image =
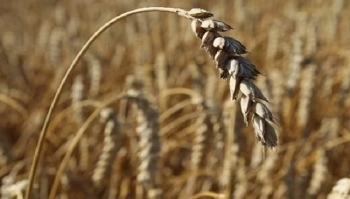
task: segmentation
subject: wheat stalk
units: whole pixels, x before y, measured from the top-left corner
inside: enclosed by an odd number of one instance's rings
[[[173,8],[155,7],[150,7],[146,8],[142,8],[133,10],[122,14],[114,18],[108,22],[92,35],[79,52],[67,70],[62,79],[57,89],[54,97],[51,103],[42,128],[40,134],[37,146],[35,150],[33,161],[30,170],[28,179],[29,179],[27,190],[25,195],[25,199],[30,199],[36,170],[38,166],[39,160],[47,133],[48,127],[53,113],[59,99],[62,93],[62,91],[67,82],[68,78],[78,62],[88,49],[95,40],[107,29],[115,23],[120,20],[129,16],[140,13],[147,12],[156,12],[154,11],[163,12],[169,12],[178,14],[178,15],[189,19],[193,18],[191,15],[187,14],[187,11],[180,9]]]
[[[255,131],[263,145],[273,148],[277,145],[277,140],[274,129],[267,121],[273,122],[272,115],[269,110],[262,108],[263,112],[257,112],[259,109],[254,110],[249,108],[262,106],[258,100],[263,100],[267,101],[258,88],[251,82],[260,72],[246,59],[239,55],[246,52],[245,47],[238,41],[229,37],[222,37],[217,31],[229,31],[232,27],[225,23],[217,20],[209,19],[214,14],[202,9],[192,9],[189,11],[174,8],[150,7],[133,10],[120,15],[114,18],[108,22],[97,31],[90,38],[79,52],[67,70],[58,87],[51,103],[43,125],[35,152],[33,162],[29,174],[29,181],[25,198],[28,199],[30,198],[35,175],[50,121],[54,110],[60,97],[68,78],[78,62],[93,42],[107,29],[116,22],[128,16],[144,12],[168,12],[175,13],[184,18],[191,19],[196,35],[202,39],[202,47],[207,50],[215,62],[221,73],[221,78],[225,78],[229,77],[231,82],[230,85],[231,92],[233,93],[232,98],[237,99],[239,89],[247,99],[247,104],[256,106],[248,106],[249,110],[245,110],[246,115],[253,114],[253,119],[250,121],[254,121],[259,124],[255,126]],[[53,46],[57,46],[63,40],[58,32]],[[55,180],[55,187],[50,194],[50,198],[54,197],[58,185],[58,180]],[[54,53],[52,60],[55,63],[61,55]],[[94,119],[93,114],[84,125],[84,128]],[[57,176],[61,175],[66,163],[60,167],[60,172]],[[66,157],[65,162],[69,159],[71,152]],[[80,134],[83,135],[83,129]],[[72,152],[74,147],[70,148]],[[76,140],[80,139],[79,135]]]

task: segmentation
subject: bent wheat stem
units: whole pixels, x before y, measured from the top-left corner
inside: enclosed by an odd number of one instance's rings
[[[36,149],[34,155],[32,164],[30,170],[28,179],[29,179],[27,188],[25,196],[25,199],[29,199],[31,195],[35,176],[39,161],[41,155],[49,124],[53,113],[55,109],[59,99],[62,93],[62,91],[67,82],[68,78],[80,59],[81,59],[92,43],[106,30],[115,23],[120,20],[129,16],[140,13],[147,12],[156,12],[154,11],[163,12],[167,12],[176,13],[185,18],[191,19],[194,18],[187,14],[185,10],[175,8],[155,7],[150,7],[146,8],[142,8],[133,10],[122,14],[114,18],[105,24],[91,36],[79,52],[67,70],[58,87],[51,103],[42,128],[40,134]]]

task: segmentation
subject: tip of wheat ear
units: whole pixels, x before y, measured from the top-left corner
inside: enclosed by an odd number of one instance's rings
[[[195,18],[202,19],[213,17],[214,15],[208,11],[200,8],[192,8],[191,10],[187,12],[187,14]]]

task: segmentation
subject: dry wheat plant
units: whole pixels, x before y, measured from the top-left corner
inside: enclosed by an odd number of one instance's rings
[[[8,1],[0,0],[0,199],[115,199],[176,199],[213,198],[282,199],[348,199],[350,195],[350,2],[343,0],[284,0],[260,0],[176,1],[162,0],[128,1],[114,0]]]

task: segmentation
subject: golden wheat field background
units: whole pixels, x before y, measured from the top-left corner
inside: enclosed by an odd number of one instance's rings
[[[131,1],[113,0],[55,0],[8,1],[0,0],[0,199],[24,198],[28,181],[29,172],[44,120],[57,88],[66,70],[84,44],[95,31],[113,17],[136,8],[155,6],[172,7],[185,9],[202,8],[213,13],[215,18],[231,25],[234,29],[223,34],[241,41],[248,48],[246,56],[262,74],[254,82],[271,102],[267,105],[272,111],[279,125],[275,127],[278,137],[278,147],[274,150],[267,149],[265,160],[262,146],[255,136],[253,126],[244,124],[240,103],[230,100],[229,82],[220,78],[214,63],[206,52],[200,48],[201,42],[191,31],[191,21],[171,13],[143,13],[131,16],[114,24],[97,39],[87,51],[70,76],[51,119],[36,173],[31,199],[86,199],[205,198],[259,198],[290,199],[327,198],[331,199],[350,198],[350,45],[350,2],[345,0],[255,0],[179,1],[159,0]],[[133,89],[142,94],[143,98],[133,97],[118,99],[118,95]],[[100,105],[115,98],[106,108],[99,110]]]

